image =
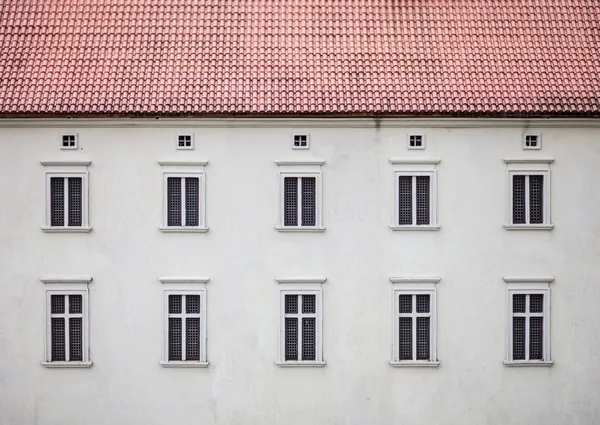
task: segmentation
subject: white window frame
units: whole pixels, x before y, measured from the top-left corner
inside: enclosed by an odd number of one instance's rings
[[[89,223],[89,178],[88,167],[92,161],[42,161],[41,163],[45,168],[45,220],[44,225],[40,227],[44,232],[51,233],[60,233],[64,232],[71,233],[89,233],[92,229]],[[68,210],[69,206],[68,199],[68,185],[65,185],[64,196],[64,220],[65,218],[64,226],[51,226],[51,219],[52,213],[51,208],[51,178],[82,178],[82,226],[68,226]]]
[[[169,368],[204,368],[208,367],[209,363],[207,359],[207,313],[206,285],[210,278],[208,277],[160,277],[159,280],[163,285],[163,341],[161,366]],[[200,314],[190,314],[184,313],[185,306],[185,302],[182,297],[182,313],[174,315],[184,319],[187,317],[200,317],[200,360],[191,360],[173,361],[169,360],[169,317],[174,316],[169,311],[169,295],[196,295],[200,296]],[[182,338],[185,338],[185,320],[182,320]],[[185,355],[185,344],[182,344],[183,355]]]
[[[45,344],[45,355],[41,365],[45,367],[58,368],[88,368],[93,364],[90,359],[89,344],[89,296],[88,284],[92,281],[92,277],[43,277],[39,279],[45,284],[46,300],[45,315],[46,321]],[[69,344],[68,319],[71,317],[82,317],[82,361],[52,361],[52,335],[51,318],[56,316],[65,317],[65,344],[66,356],[68,357]],[[68,311],[68,303],[65,302],[65,314],[51,314],[51,295],[82,295],[82,314],[70,314]]]
[[[554,160],[550,158],[544,159],[506,159],[504,160],[507,165],[507,185],[506,208],[506,224],[503,226],[508,230],[550,230],[554,227],[551,221],[551,180],[550,165]],[[530,218],[529,215],[530,204],[529,199],[530,194],[529,187],[529,175],[543,175],[543,223],[529,223]],[[526,176],[525,201],[525,213],[526,223],[513,223],[513,177],[521,175]]]
[[[306,150],[310,148],[310,137],[309,133],[294,133],[292,136],[292,149],[297,150]],[[305,146],[295,146],[295,138],[298,136],[305,136],[307,145]]]
[[[78,148],[78,134],[76,133],[63,133],[60,138],[61,142],[61,150],[77,150]],[[63,138],[68,136],[73,136],[74,138],[74,146],[65,146],[63,145],[64,141]]]
[[[323,232],[325,229],[323,218],[323,184],[322,179],[323,175],[321,167],[326,161],[317,159],[297,160],[277,160],[275,161],[278,166],[278,223],[275,227],[276,230],[283,232]],[[315,200],[316,204],[315,209],[316,218],[314,226],[286,226],[284,218],[285,216],[285,190],[284,179],[287,177],[297,178],[312,177],[316,178],[316,193]],[[301,184],[298,187],[298,223],[300,223],[302,209],[301,198],[302,194],[301,189]]]
[[[390,162],[394,167],[392,188],[393,192],[392,223],[389,227],[395,231],[407,231],[418,230],[431,231],[439,230],[437,211],[437,165],[441,161],[438,159],[390,158]],[[416,222],[416,180],[415,176],[430,176],[430,223],[427,225],[417,225]],[[413,224],[409,225],[403,225],[399,224],[399,176],[409,176],[413,177],[412,183],[413,187],[412,193],[413,199]]]
[[[524,150],[541,150],[542,140],[542,138],[541,133],[537,133],[525,132],[527,133],[523,133],[522,140],[522,146]],[[537,146],[527,146],[526,142],[528,136],[536,136],[537,138]]]
[[[157,162],[164,168],[163,177],[162,214],[162,224],[159,228],[160,231],[167,233],[204,233],[209,230],[206,220],[206,174],[205,167],[208,162],[204,160],[196,161],[168,160],[161,160]],[[199,211],[198,226],[168,226],[168,178],[172,177],[177,178],[199,178]],[[185,221],[185,182],[182,182],[181,198],[181,203],[182,225]]]
[[[407,149],[410,150],[424,150],[425,148],[425,135],[422,133],[411,133],[407,135]],[[410,141],[411,141],[411,137],[415,137],[413,136],[420,136],[421,138],[421,146],[411,146]]]
[[[176,135],[175,140],[176,149],[179,150],[194,150],[195,145],[194,134],[192,133],[181,133]],[[190,137],[191,142],[190,146],[179,146],[179,138],[181,137]]]
[[[284,367],[323,367],[326,363],[323,359],[323,315],[322,284],[326,282],[327,277],[279,277],[274,279],[280,284],[280,299],[279,342],[278,359],[275,364]],[[301,317],[315,317],[315,360],[308,360],[286,361],[285,356],[285,318],[291,315],[285,313],[285,295],[315,295],[315,302],[316,314],[305,314],[301,313],[302,304],[298,304],[298,313],[292,315],[299,318],[299,325],[301,328]],[[302,337],[301,331],[298,332],[299,343],[298,347],[299,353],[299,357],[301,357]]]
[[[550,284],[555,279],[552,277],[504,277],[504,280],[507,284],[507,291],[506,312],[507,318],[506,341],[506,357],[503,363],[507,366],[551,366],[553,363],[550,352],[551,346],[551,301]],[[544,318],[543,323],[543,360],[529,360],[529,320],[526,320],[525,339],[526,360],[513,360],[513,317],[518,316],[523,316],[527,317],[540,316]],[[529,295],[540,294],[544,295],[544,300],[543,313],[530,313],[528,305],[526,305],[526,313],[513,313],[513,295],[518,294]]]
[[[394,367],[437,367],[440,363],[437,357],[437,290],[436,285],[441,279],[438,277],[390,277],[390,281],[393,285],[392,292],[392,347],[390,364]],[[416,360],[416,326],[413,325],[412,347],[414,360],[400,360],[399,355],[399,317],[405,317],[409,316],[413,317],[430,317],[430,360]],[[399,313],[399,295],[430,295],[430,313],[416,313],[416,297],[412,298],[413,307],[411,313]]]

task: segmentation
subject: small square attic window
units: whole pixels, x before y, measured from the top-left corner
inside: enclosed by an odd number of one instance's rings
[[[425,149],[425,143],[424,136],[421,134],[410,134],[408,137],[408,149]]]
[[[309,149],[309,139],[308,134],[295,134],[293,137],[293,149]]]
[[[194,149],[193,136],[190,134],[180,134],[177,138],[177,144],[176,148],[182,150],[190,150]]]
[[[525,133],[523,139],[523,149],[530,150],[541,149],[541,135],[537,134]]]
[[[71,134],[63,134],[62,136],[62,140],[61,149],[65,150],[66,149],[77,149],[77,134],[73,133]]]

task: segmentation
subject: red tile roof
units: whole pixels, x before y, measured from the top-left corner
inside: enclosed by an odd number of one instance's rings
[[[474,116],[600,116],[600,2],[596,0],[2,0],[0,4],[0,116],[79,115],[179,115],[202,116],[243,115],[369,115],[402,116],[451,115]]]

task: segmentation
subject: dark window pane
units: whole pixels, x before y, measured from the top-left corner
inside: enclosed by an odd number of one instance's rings
[[[530,296],[530,312],[533,313],[542,313],[543,311],[543,294],[533,294],[531,295]]]
[[[513,313],[525,313],[525,303],[526,295],[524,294],[516,294],[514,295],[513,296]]]
[[[169,318],[169,360],[172,361],[182,360],[182,322],[181,318]]]
[[[167,226],[182,226],[182,216],[181,193],[181,178],[169,177],[167,180]]]
[[[430,176],[416,176],[416,186],[417,218],[417,225],[426,225],[430,224]]]
[[[399,317],[399,360],[412,360],[412,318],[408,317]]]
[[[298,318],[285,318],[285,361],[298,360]]]
[[[417,294],[416,304],[417,312],[420,313],[429,313],[430,311],[430,295],[424,294],[419,294],[418,296]]]
[[[302,226],[316,226],[316,177],[305,177],[301,179],[302,189]]]
[[[543,223],[543,175],[529,175],[530,193],[530,223],[537,224]]]
[[[314,295],[303,295],[302,298],[302,313],[315,313],[316,311],[316,296]]]
[[[412,311],[412,295],[400,295],[399,298],[399,312],[402,313],[411,313]]]
[[[514,175],[513,178],[513,219],[513,223],[518,224],[525,224],[525,176],[521,175]]]
[[[51,190],[50,199],[51,226],[65,226],[64,217],[64,178],[52,177],[50,180],[50,186]]]
[[[188,313],[192,313],[196,314],[200,313],[200,296],[198,295],[186,295],[186,312]]]
[[[412,176],[399,176],[399,225],[409,225],[413,224],[412,221]]]
[[[68,192],[69,200],[69,205],[68,226],[82,226],[82,177],[72,177],[68,178],[69,194]]]
[[[284,226],[298,226],[298,179],[294,177],[284,177]]]
[[[191,361],[200,361],[200,318],[186,318],[186,360]]]
[[[82,348],[83,344],[82,339],[83,336],[82,331],[82,318],[69,318],[69,335],[70,361],[83,361],[82,353]]]
[[[185,178],[186,214],[186,226],[199,226],[199,178]]]
[[[543,360],[543,317],[530,317],[530,331],[529,350],[530,360]]]
[[[285,295],[285,313],[290,314],[294,314],[298,313],[298,296],[296,295]]]
[[[82,295],[69,295],[69,313],[74,314],[81,314],[82,312]]]
[[[54,314],[60,314],[65,313],[65,296],[63,295],[51,295],[51,313]]]
[[[65,318],[51,318],[51,330],[52,348],[52,352],[51,361],[66,361],[65,342]]]
[[[513,317],[513,360],[525,360],[525,317]]]
[[[315,318],[302,318],[302,360],[315,360],[316,346],[316,331],[315,326],[316,322]]]
[[[430,360],[430,317],[417,317],[416,321],[417,323],[417,327],[416,331],[417,335],[417,360]]]
[[[180,295],[169,295],[169,313],[174,314],[180,314],[182,311],[182,296]]]

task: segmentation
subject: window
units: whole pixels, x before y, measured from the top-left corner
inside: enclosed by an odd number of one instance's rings
[[[424,135],[420,134],[409,134],[408,137],[408,149],[425,149],[425,140]]]
[[[525,133],[523,136],[523,149],[528,150],[537,150],[541,149],[541,135],[537,134]]]
[[[87,367],[91,366],[88,349],[88,292],[87,285],[92,278],[70,279],[55,279],[49,278],[41,280],[46,284],[46,357],[42,365],[50,367]]]
[[[77,134],[72,133],[74,134],[63,134],[61,139],[62,139],[61,149],[66,150],[70,150],[79,148],[78,147],[78,145]]]
[[[293,149],[309,149],[309,135],[307,134],[295,134],[293,137]]]
[[[393,222],[390,227],[394,230],[437,230],[439,227],[436,220],[436,171],[435,166],[437,159],[429,163],[416,163],[411,160],[391,159],[397,168],[394,174],[394,215]]]
[[[47,232],[89,232],[91,229],[88,222],[88,179],[87,166],[90,162],[43,162],[47,169],[46,174],[46,222],[42,229]]]
[[[159,228],[164,232],[206,232],[205,210],[206,196],[204,166],[207,162],[177,161],[158,161],[164,166],[169,166],[172,171],[163,173],[164,182],[163,209],[163,225]]]
[[[190,150],[194,149],[193,136],[192,134],[181,134],[177,136],[177,143],[176,148],[179,150]]]
[[[391,278],[390,280],[394,283],[393,324],[394,331],[392,361],[392,366],[435,366],[439,364],[436,357],[436,323],[435,319],[436,307],[436,297],[435,284],[441,279],[437,278]]]
[[[511,365],[548,365],[553,364],[550,360],[549,328],[550,324],[550,291],[548,285],[553,278],[526,279],[512,278],[505,278],[505,282],[509,283],[508,292],[508,324],[507,359],[504,364]]]
[[[174,278],[164,277],[159,279],[164,284],[165,307],[164,342],[162,366],[167,367],[205,367],[209,364],[206,359],[206,292],[205,285],[208,281],[208,277],[184,278]]]
[[[311,162],[307,165],[294,165],[298,164],[308,164],[305,161],[293,162],[294,166],[281,167],[279,172],[280,180],[280,200],[279,225],[275,228],[281,231],[324,231],[321,209],[321,175],[320,166]]]
[[[280,352],[278,364],[282,366],[323,366],[322,351],[322,296],[321,285],[327,278],[307,278],[303,279],[293,278],[278,278],[277,281],[282,285],[281,294]]]
[[[509,200],[508,221],[507,228],[544,229],[552,228],[550,221],[550,206],[549,197],[550,193],[549,188],[550,172],[547,163],[532,163],[528,164],[522,163],[510,163],[508,172],[509,180]]]

